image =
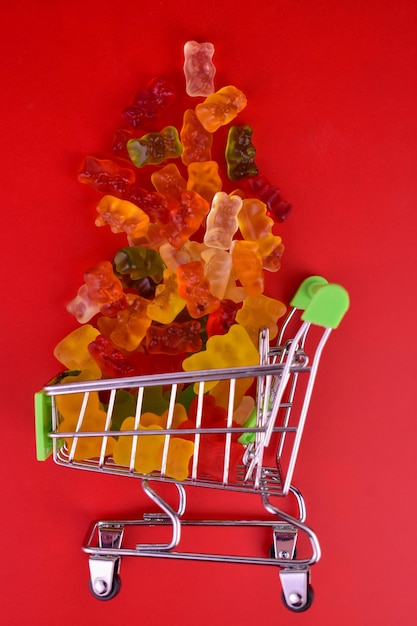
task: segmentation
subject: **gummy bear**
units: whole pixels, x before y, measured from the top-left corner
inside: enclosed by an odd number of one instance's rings
[[[262,262],[262,258],[259,253],[259,247],[257,242],[237,240],[233,242],[231,250],[233,265],[237,276],[248,296],[258,296],[263,293],[264,287],[264,279]]]
[[[238,215],[242,207],[242,199],[236,195],[229,196],[226,192],[218,192],[214,195],[209,215],[208,213],[206,224],[206,231],[204,237],[204,242],[207,246],[226,250],[230,249],[234,235],[238,228]]]
[[[97,211],[99,214],[94,223],[98,226],[109,225],[113,233],[125,232],[129,237],[138,238],[144,236],[147,232],[150,220],[148,215],[142,210],[130,201],[119,199],[111,195],[106,195],[100,201],[97,206]]]
[[[222,181],[219,175],[217,162],[213,161],[206,161],[202,162],[192,162],[188,167],[188,177],[187,188],[196,192],[210,203],[212,202],[214,196],[222,187]]]
[[[141,431],[149,430],[154,431],[163,430],[159,425],[139,426],[134,459],[134,467],[137,472],[144,475],[161,470],[166,436],[161,434],[140,435]],[[189,473],[188,466],[194,450],[194,443],[185,439],[170,437],[165,474],[179,481],[186,479]],[[133,441],[133,437],[120,435],[113,451],[113,458],[116,464],[129,467],[131,461]],[[135,430],[135,421],[134,417],[129,417],[122,423],[122,432]]]
[[[254,241],[258,242],[259,248],[259,254],[263,257],[269,255],[275,247],[281,243],[281,237],[277,236],[272,233],[272,229],[274,222],[272,218],[268,217],[266,205],[258,199],[251,198],[249,199],[244,199],[238,217],[239,228],[242,235],[245,240]]]
[[[228,251],[215,248],[207,248],[201,252],[201,257],[204,262],[204,273],[208,280],[209,280],[211,293],[221,300],[225,295],[230,279],[232,268],[232,257]]]
[[[76,296],[66,306],[67,311],[73,315],[80,324],[84,324],[92,319],[100,310],[99,306],[89,298],[87,285],[83,284],[79,289]]]
[[[262,328],[269,327],[269,335],[271,340],[275,338],[278,332],[277,320],[285,314],[286,308],[284,304],[278,300],[261,294],[260,296],[254,297],[250,297],[245,298],[242,308],[236,313],[236,321],[246,329],[256,347],[259,343],[259,333]]]
[[[177,249],[167,242],[165,242],[160,246],[159,251],[161,257],[168,268],[176,271],[177,267],[180,265],[194,261],[201,261],[201,255],[203,251],[207,249],[205,245],[196,241],[187,240],[183,246]]]
[[[286,220],[291,210],[291,204],[282,199],[279,188],[269,182],[265,176],[261,175],[257,175],[246,180],[242,181],[242,186],[249,196],[251,197],[255,196],[265,203],[272,218],[277,222],[282,222]]]
[[[212,61],[214,50],[213,44],[208,42],[203,43],[199,43],[195,41],[188,41],[184,46],[184,72],[186,80],[186,91],[189,96],[207,96],[214,92],[214,77],[216,69]]]
[[[101,193],[110,194],[123,198],[128,195],[130,187],[135,181],[135,175],[132,170],[125,168],[121,168],[118,164],[111,160],[107,159],[98,159],[88,155],[83,161],[78,176],[79,181],[89,185]]]
[[[148,305],[147,312],[149,318],[162,324],[170,324],[185,307],[185,300],[179,294],[176,273],[169,269],[165,269],[163,275],[163,282],[156,287],[155,293],[155,297],[152,302]]]
[[[78,438],[73,458],[76,461],[81,461],[85,459],[89,459],[96,458],[100,456],[104,439],[102,436],[93,436],[89,437],[82,437]],[[87,416],[84,420],[79,432],[87,431],[88,432],[97,432],[104,431],[107,415],[105,411],[99,411],[93,416]],[[113,452],[116,442],[115,438],[110,435],[107,438],[104,453],[105,456],[110,456]],[[73,437],[65,439],[68,450],[70,450],[74,439]],[[59,428],[67,428],[64,422]]]
[[[242,481],[243,475],[239,475],[239,467],[243,462],[244,446],[231,440],[228,458],[228,467],[225,476],[225,468],[226,450],[224,441],[215,440],[208,446],[201,446],[199,451],[197,471],[198,478],[212,480],[226,484],[238,483]]]
[[[88,298],[99,306],[101,311],[103,306],[111,304],[124,298],[123,286],[120,280],[114,275],[112,264],[108,261],[102,261],[85,272],[84,276],[84,280],[87,287],[87,292]]]
[[[149,301],[137,295],[128,293],[126,297],[128,304],[127,308],[119,312],[115,318],[102,317],[98,319],[97,324],[99,329],[102,334],[108,335],[114,345],[126,351],[132,351],[136,349],[144,338],[149,327],[152,321],[147,314],[147,309]]]
[[[100,403],[98,392],[90,392],[87,397],[82,393],[58,394],[55,399],[58,415],[58,431],[62,433],[71,433],[71,437],[64,437],[68,453],[72,453],[74,461],[80,461],[100,456],[103,440],[100,436],[74,439],[73,433],[89,431],[104,431],[107,415]],[[60,382],[71,383],[92,380],[91,372],[86,370],[76,375],[67,376]],[[111,454],[116,440],[112,437],[108,437],[105,454]],[[75,450],[71,449],[75,440]]]
[[[146,213],[152,223],[160,222],[161,223],[167,223],[169,219],[168,200],[164,195],[156,191],[149,191],[140,187],[136,186],[131,188],[128,199]]]
[[[115,155],[122,159],[127,160],[129,163],[130,161],[129,155],[127,151],[127,142],[134,137],[133,131],[125,129],[117,129],[114,135],[112,150]]]
[[[147,331],[146,340],[146,348],[150,354],[169,354],[173,355],[192,352],[198,352],[202,346],[202,341],[200,333],[201,325],[197,320],[180,323],[173,323],[162,326],[150,326]]]
[[[137,435],[134,465],[135,470],[142,474],[148,474],[160,467],[164,437],[163,435],[157,435],[141,436]],[[130,466],[133,442],[133,437],[120,435],[113,452],[113,459],[117,465],[126,466]],[[122,422],[121,433],[126,430],[130,431],[135,430],[135,418],[129,417]],[[143,427],[139,425],[138,432],[149,430],[163,430],[158,426]]]
[[[143,371],[139,368],[139,364],[134,362],[127,356],[112,344],[109,338],[102,335],[97,330],[97,337],[88,344],[88,350],[92,358],[104,375],[108,377],[127,377],[140,375]]]
[[[151,176],[151,181],[157,191],[169,199],[174,199],[180,201],[182,192],[186,190],[187,186],[187,181],[182,177],[178,168],[173,162],[154,172]]]
[[[208,432],[200,434],[199,441],[197,471],[197,476],[201,478],[213,478],[217,480],[223,480],[224,475],[226,451],[226,433]],[[179,424],[179,430],[200,428],[209,429],[224,429],[240,425],[235,421],[228,425],[227,411],[224,407],[217,405],[215,397],[207,393],[203,398],[201,410],[201,418],[197,424],[197,420],[199,399],[195,398],[191,403],[189,411],[189,419]],[[243,447],[236,442],[240,434],[232,434],[230,442],[229,470],[228,475],[236,480],[236,473],[237,465],[242,462]],[[191,441],[195,440],[195,434],[179,435]]]
[[[239,181],[254,176],[258,174],[258,169],[254,162],[256,151],[252,143],[252,139],[253,129],[248,125],[242,126],[232,126],[229,130],[225,154],[227,165],[227,172],[230,180]]]
[[[246,378],[242,378],[236,379],[234,395],[234,410],[236,410],[240,405],[246,393],[252,393],[250,388],[252,387],[254,380],[253,376]],[[210,394],[214,396],[218,405],[228,409],[229,399],[229,392],[230,382],[226,379],[218,381],[218,384],[211,389]]]
[[[236,315],[242,304],[237,303],[232,300],[222,299],[219,308],[209,314],[206,325],[206,330],[208,337],[215,335],[222,335],[228,332],[229,328],[235,323]]]
[[[176,98],[176,90],[166,79],[159,77],[150,81],[146,88],[139,91],[134,98],[132,105],[126,108],[122,113],[122,120],[131,128],[141,128],[145,130],[153,130],[155,126],[155,122],[159,119],[164,110],[168,108]]]
[[[285,250],[285,246],[280,242],[275,248],[273,248],[269,255],[268,255],[262,259],[263,268],[268,271],[275,272],[279,270],[281,266],[281,259],[283,254]]]
[[[198,119],[193,109],[188,109],[184,112],[183,121],[183,125],[180,132],[180,139],[183,146],[183,152],[181,156],[182,163],[187,166],[194,162],[211,161],[211,151],[213,140],[213,135],[204,128]]]
[[[187,420],[187,413],[185,407],[179,403],[175,403],[170,420],[169,419],[169,407],[165,408],[161,414],[157,414],[151,411],[143,412],[140,418],[140,423],[142,426],[149,427],[156,425],[164,429],[170,428],[178,428],[179,425]]]
[[[132,246],[119,249],[114,258],[114,263],[117,273],[124,275],[128,274],[132,280],[137,280],[146,277],[150,277],[155,283],[159,283],[162,279],[165,266],[159,254],[155,250],[145,248],[138,246]]]
[[[180,157],[183,150],[179,137],[177,129],[172,126],[167,126],[162,131],[149,133],[138,139],[130,139],[127,143],[127,150],[131,160],[134,165],[139,168],[148,165],[157,165],[170,158]]]
[[[233,86],[227,86],[222,88],[218,91],[209,95],[204,102],[198,104],[195,109],[198,118],[200,122],[207,131],[212,133],[222,126],[231,122],[245,107],[247,103],[247,99],[243,92]]]
[[[92,373],[93,378],[97,379],[101,378],[101,372],[94,360],[90,355],[88,349],[88,345],[98,337],[99,331],[88,323],[79,327],[70,333],[56,345],[53,353],[56,359],[61,363],[69,370],[86,370]]]
[[[190,190],[182,192],[180,202],[171,201],[169,205],[170,215],[170,221],[160,229],[161,236],[166,239],[171,246],[178,249],[182,247],[187,240],[199,229],[204,219],[209,211],[209,203],[195,191]]]
[[[204,273],[204,261],[195,261],[177,267],[178,287],[178,291],[180,295],[186,301],[188,311],[191,317],[196,318],[200,318],[204,316],[218,308],[220,304],[220,300],[213,295],[210,290],[210,284]]]
[[[140,351],[127,353],[122,351],[114,346],[108,337],[99,334],[88,346],[88,351],[104,375],[113,378],[137,376],[180,371],[182,362],[184,355],[175,356],[161,355],[148,355]]]
[[[242,399],[240,403],[233,413],[233,420],[238,424],[242,425],[246,422],[249,417],[253,412],[255,408],[255,399],[251,396],[245,395]]]
[[[184,359],[182,366],[185,371],[190,371],[210,369],[216,369],[232,367],[249,366],[259,364],[259,356],[258,351],[253,344],[246,330],[238,324],[234,324],[229,329],[227,333],[223,335],[215,335],[209,338],[207,341],[205,350],[192,355]],[[208,390],[216,386],[219,381],[212,381],[205,384],[205,388]]]

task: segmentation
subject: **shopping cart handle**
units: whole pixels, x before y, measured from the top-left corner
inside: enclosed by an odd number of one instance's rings
[[[312,276],[307,278],[302,282],[293,298],[290,303],[294,308],[305,310],[310,304],[312,299],[317,292],[323,285],[327,285],[328,281],[324,278],[319,276]]]
[[[52,414],[51,397],[47,395],[44,391],[36,392],[34,397],[35,411],[36,450],[38,461],[44,461],[52,454],[53,448],[53,444],[52,439],[48,437],[48,433],[50,433],[52,428]]]
[[[322,277],[318,276],[312,276],[303,281],[294,297],[291,301],[291,306],[305,311],[300,319],[317,325],[329,328],[337,328],[349,307],[349,296],[346,290],[341,286],[336,284],[330,283]]]

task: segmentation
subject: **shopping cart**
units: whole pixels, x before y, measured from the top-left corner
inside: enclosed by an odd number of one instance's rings
[[[67,383],[63,377],[35,395],[38,459],[44,460],[51,454],[58,465],[109,474],[139,478],[144,491],[160,511],[135,520],[103,520],[93,523],[82,550],[89,555],[90,591],[99,600],[110,600],[120,591],[120,560],[126,556],[137,556],[275,566],[279,568],[284,603],[291,611],[300,612],[309,608],[313,599],[309,568],[320,559],[320,546],[316,535],[306,523],[305,503],[301,492],[291,483],[320,358],[331,331],[338,326],[349,305],[348,294],[341,286],[329,283],[321,277],[314,276],[305,280],[297,291],[280,331],[276,345],[270,345],[268,329],[260,329],[259,364],[254,366],[171,373],[159,377],[147,376]],[[268,518],[255,520],[229,519],[202,520],[185,518],[187,486],[258,494]],[[269,548],[263,556],[179,550],[183,532],[188,527],[250,528],[255,527],[269,534]],[[157,385],[162,385],[168,405],[165,427],[143,428],[140,423],[144,413],[144,398]],[[179,435],[194,443],[187,478],[178,481],[169,470],[170,448]],[[214,384],[223,384],[227,420],[217,427],[205,422],[206,394]],[[139,472],[136,464],[139,447],[142,451],[147,437],[162,437],[160,467],[148,473]],[[242,425],[233,421],[238,385],[243,380],[253,379],[255,402],[252,412]],[[174,428],[176,402],[183,390],[193,388],[196,421],[186,429]],[[98,394],[105,408],[106,416],[103,428],[94,432],[83,427],[89,400]],[[67,432],[59,407],[59,396],[79,398],[80,407],[76,428]],[[123,430],[114,418],[119,396],[128,393],[134,399],[135,407],[128,430]],[[124,542],[133,529],[141,533],[150,528],[163,528],[168,535],[163,542],[154,540],[125,546]],[[128,447],[128,460],[121,464],[108,451],[108,441],[122,439]],[[151,485],[155,481],[172,483],[178,504],[172,507]],[[81,458],[77,451],[83,439],[98,442],[98,451],[93,458]],[[214,441],[217,451],[216,466],[212,472],[206,461],[201,469],[202,455]],[[295,504],[296,514],[291,514],[277,507],[275,500],[286,496]],[[299,554],[300,537],[303,546],[308,548],[306,556]],[[241,452],[237,463],[235,457],[237,447]]]

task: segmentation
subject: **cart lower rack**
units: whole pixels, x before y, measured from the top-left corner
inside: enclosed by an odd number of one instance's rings
[[[89,556],[91,593],[100,600],[109,600],[119,592],[121,559],[126,556],[138,556],[278,566],[285,605],[293,611],[300,612],[310,607],[313,597],[310,582],[310,567],[320,559],[320,547],[316,535],[305,522],[306,513],[303,495],[291,484],[304,426],[321,354],[332,329],[337,327],[350,303],[346,291],[320,277],[311,277],[303,282],[291,303],[292,307],[283,324],[276,345],[271,347],[267,328],[260,331],[259,365],[126,378],[66,382],[65,376],[36,394],[37,446],[39,459],[44,460],[52,452],[55,462],[66,467],[141,479],[143,490],[160,511],[136,520],[107,520],[94,523],[83,548]],[[257,494],[270,518],[258,520],[192,520],[185,518],[187,486]],[[264,557],[179,550],[183,530],[203,527],[269,529],[271,548]],[[169,532],[162,542],[143,542],[125,546],[126,538],[133,528],[140,532],[148,527]],[[173,507],[150,485],[155,482],[173,483],[179,503]],[[246,418],[238,417],[241,383],[254,390],[254,407],[246,407]],[[298,512],[292,516],[276,506],[276,499],[292,495]],[[209,390],[221,384],[223,411],[217,414]],[[167,407],[158,423],[148,408],[160,400],[161,392]],[[308,555],[299,555],[295,545],[301,536],[308,547]],[[179,408],[188,403],[188,414],[185,419]],[[77,415],[75,422],[68,418],[69,407]]]

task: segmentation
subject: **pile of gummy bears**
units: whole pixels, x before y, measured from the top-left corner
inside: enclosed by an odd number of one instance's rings
[[[85,158],[78,174],[79,181],[94,188],[98,193],[96,226],[109,226],[113,233],[126,233],[126,245],[117,252],[112,262],[105,260],[84,272],[84,282],[67,308],[81,325],[57,344],[54,356],[70,371],[64,382],[155,374],[161,386],[146,390],[140,428],[166,429],[168,401],[163,394],[163,372],[254,365],[259,364],[258,331],[267,325],[272,339],[277,335],[277,320],[286,312],[283,303],[265,295],[265,272],[278,272],[284,248],[281,237],[273,232],[274,226],[286,219],[291,207],[281,197],[279,189],[258,173],[250,125],[231,125],[248,103],[245,94],[233,85],[214,90],[213,44],[190,41],[184,45],[184,70],[186,94],[194,105],[184,111],[181,129],[171,125],[157,129],[162,115],[169,116],[177,97],[177,89],[162,76],[154,79],[134,97],[132,104],[121,113],[123,128],[116,130],[111,159]],[[178,480],[186,479],[193,450],[193,436],[171,437],[166,474]],[[135,469],[144,474],[160,469],[163,436],[151,435],[137,446]],[[224,381],[209,385],[205,397],[205,428],[226,424]],[[171,428],[195,428],[195,396],[192,385],[179,393]],[[221,127],[229,127],[224,151],[226,176],[237,186],[230,194],[224,191],[218,163],[211,158],[215,132]],[[253,379],[237,380],[234,423],[243,424],[255,405],[249,391]],[[135,399],[127,390],[113,412],[112,430],[132,430]],[[107,410],[96,392],[90,395],[82,429],[88,431],[103,430]],[[57,396],[62,431],[74,431],[77,422],[79,397]],[[216,477],[216,442],[221,466],[221,437],[200,449],[199,474]],[[129,437],[108,437],[106,454],[112,455],[116,463],[130,464]],[[99,454],[100,440],[86,437],[79,440],[75,458],[94,458]],[[233,440],[236,464],[241,458],[243,446]],[[137,171],[141,171],[139,186]]]

